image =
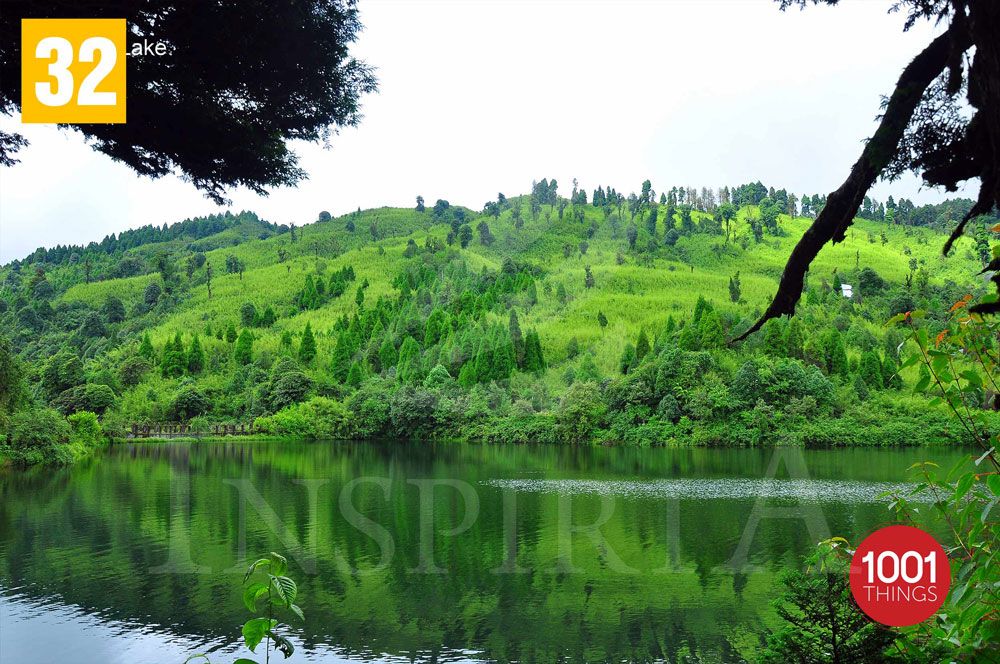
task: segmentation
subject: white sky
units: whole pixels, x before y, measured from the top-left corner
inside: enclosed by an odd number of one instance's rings
[[[588,191],[602,183],[628,193],[648,177],[657,192],[674,185],[723,186],[759,179],[766,185],[802,193],[828,193],[842,182],[874,127],[881,95],[889,93],[903,66],[926,44],[934,28],[922,24],[904,35],[901,14],[887,15],[888,0],[858,0],[782,13],[771,0],[671,0],[646,2],[563,0],[462,0],[427,2],[360,0],[363,33],[354,52],[379,70],[380,92],[365,98],[362,124],[333,138],[331,149],[303,144],[295,147],[310,178],[296,189],[277,189],[266,199],[241,190],[231,192],[234,210],[253,209],[271,222],[304,224],[313,221],[321,209],[335,214],[382,205],[410,206],[418,193],[431,203],[439,197],[477,209],[500,190],[509,195],[527,192],[533,179],[556,177],[566,195],[575,176]],[[221,210],[179,177],[147,180],[85,146],[77,134],[0,117],[0,127],[22,131],[31,141],[16,167],[0,169],[0,263],[23,257],[39,246],[85,243],[130,227],[176,221]],[[922,189],[913,177],[875,189],[876,197],[910,197],[918,203],[941,200],[943,193]],[[977,184],[957,193],[974,198]]]

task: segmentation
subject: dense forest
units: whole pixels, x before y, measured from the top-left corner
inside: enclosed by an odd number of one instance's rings
[[[917,308],[930,312],[919,324],[932,336],[945,328],[949,307],[970,292],[970,276],[988,265],[990,217],[976,220],[948,259],[939,253],[946,234],[973,204],[963,198],[919,207],[907,200],[865,201],[845,243],[826,248],[814,263],[796,317],[769,321],[762,332],[737,345],[730,341],[762,314],[791,247],[826,202],[822,195],[793,194],[755,183],[717,189],[676,187],[657,193],[648,180],[627,196],[607,186],[560,195],[557,181],[542,179],[525,195],[492,199],[479,211],[418,197],[415,207],[360,210],[335,219],[327,211],[301,227],[271,224],[246,211],[121,232],[88,245],[41,249],[0,269],[0,344],[2,455],[17,462],[70,461],[106,437],[124,436],[133,424],[185,423],[202,432],[219,423],[251,425],[264,436],[439,439],[657,445],[854,444],[887,445],[958,441],[960,434],[944,409],[912,393],[922,370],[899,366],[909,340],[886,320]],[[986,292],[986,280],[973,282],[972,296]]]

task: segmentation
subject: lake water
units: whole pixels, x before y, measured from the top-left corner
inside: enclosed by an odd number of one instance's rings
[[[0,472],[0,662],[178,663],[202,651],[216,663],[250,655],[238,642],[240,624],[249,616],[241,601],[242,572],[248,560],[273,550],[287,555],[307,620],[291,629],[298,651],[288,662],[393,661],[606,661],[737,662],[752,658],[767,627],[776,625],[771,602],[783,571],[798,567],[818,539],[832,534],[857,539],[890,520],[881,492],[901,485],[912,462],[928,459],[949,467],[964,455],[955,450],[657,449],[474,446],[446,444],[270,443],[123,444],[72,468]]]

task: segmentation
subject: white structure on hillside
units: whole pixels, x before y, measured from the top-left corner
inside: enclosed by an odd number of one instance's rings
[[[852,285],[848,284],[841,284],[841,288],[843,297],[848,298],[853,298],[853,289]]]

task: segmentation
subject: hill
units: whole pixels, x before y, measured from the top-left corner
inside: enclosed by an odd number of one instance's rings
[[[732,202],[680,204],[675,189],[655,203],[651,193],[628,200],[609,189],[588,202],[582,192],[561,198],[538,184],[530,195],[489,202],[482,213],[441,202],[425,209],[378,208],[295,227],[275,226],[247,212],[130,232],[89,246],[42,251],[0,269],[0,320],[10,339],[4,343],[8,366],[21,375],[3,420],[10,457],[27,458],[16,450],[27,422],[37,422],[39,410],[96,412],[105,431],[119,436],[134,422],[253,423],[269,434],[315,437],[385,437],[662,444],[898,444],[955,439],[944,414],[908,392],[917,376],[896,371],[906,347],[901,332],[883,325],[893,314],[922,307],[933,313],[924,323],[932,334],[945,327],[948,307],[965,294],[983,259],[980,239],[963,238],[949,259],[939,253],[945,237],[940,228],[858,219],[843,244],[825,248],[814,264],[803,303],[792,321],[776,321],[739,348],[726,343],[760,314],[772,294],[786,258],[811,219],[778,212],[781,192],[733,189]],[[70,440],[75,429],[60,428],[54,440]],[[853,285],[853,298],[842,296],[840,283]]]

